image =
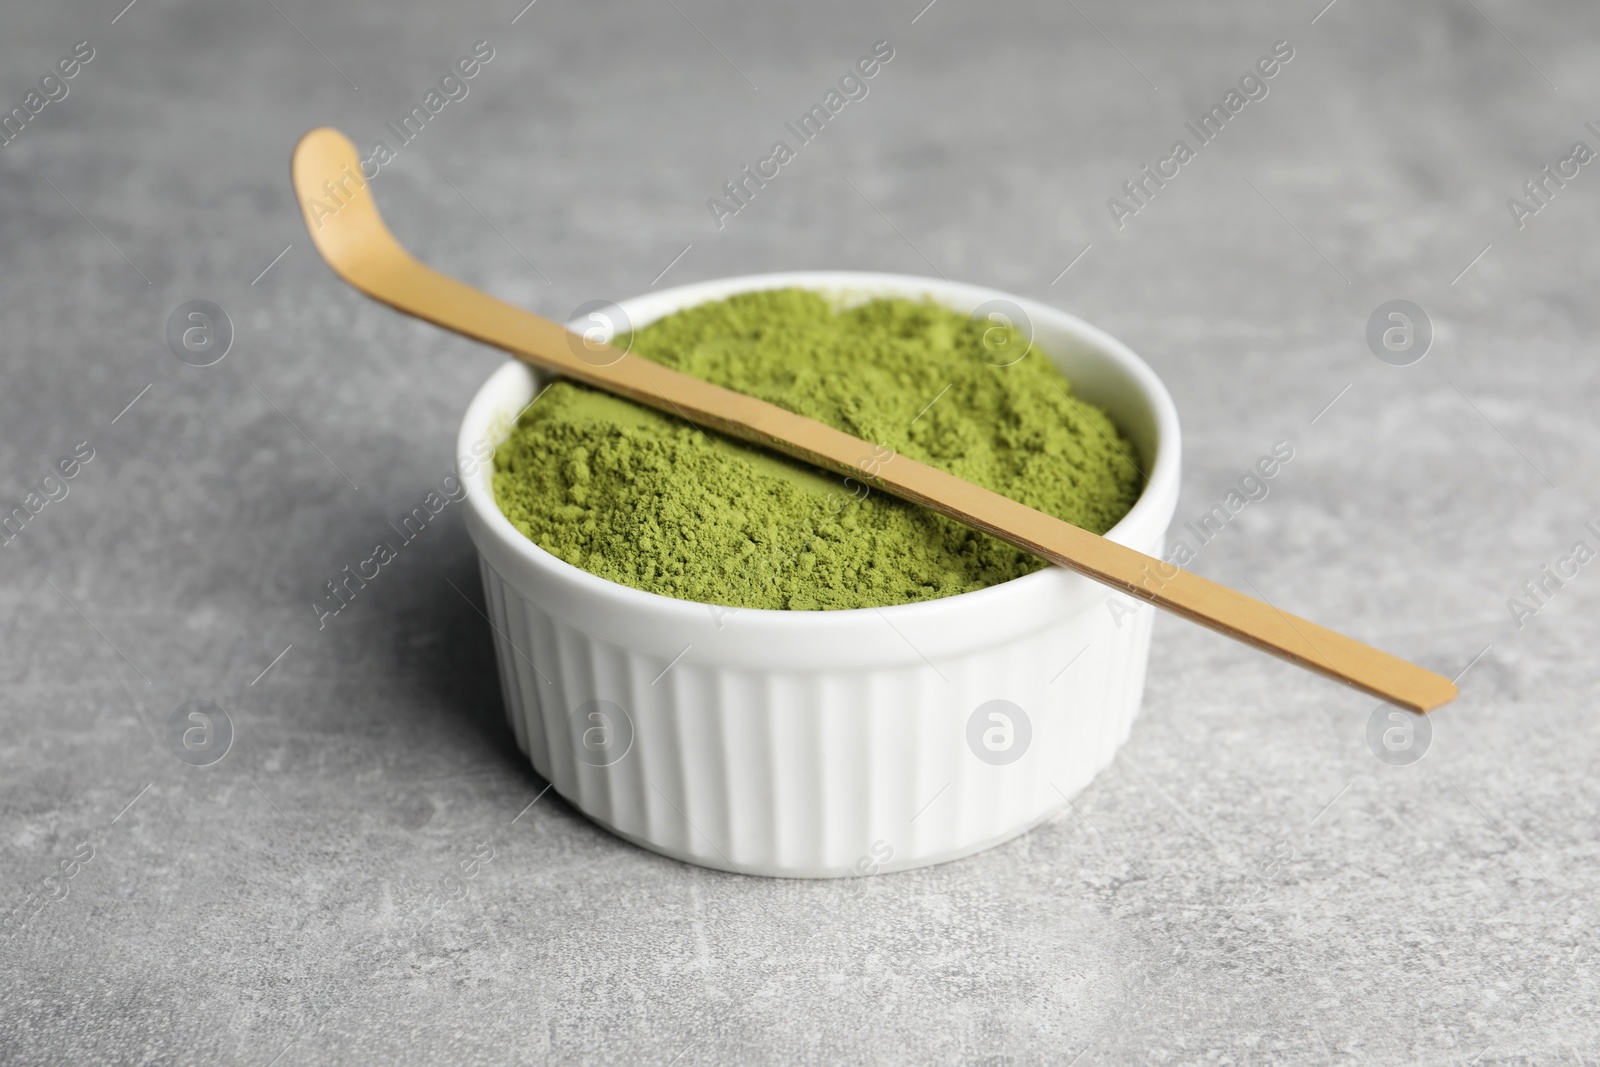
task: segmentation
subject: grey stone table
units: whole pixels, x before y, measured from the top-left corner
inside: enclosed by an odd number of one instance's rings
[[[0,153],[0,503],[25,515],[6,531],[0,671],[0,1062],[527,1063],[1593,1062],[1598,1058],[1596,696],[1600,570],[1572,555],[1600,515],[1595,217],[1600,177],[1574,143],[1600,150],[1600,10],[1590,3],[1493,0],[982,5],[956,0],[752,6],[706,0],[378,2],[73,0],[0,11],[0,106],[18,109]],[[1187,433],[1181,522],[1210,508],[1279,440],[1295,457],[1198,557],[1195,569],[1456,676],[1464,694],[1397,755],[1367,739],[1374,702],[1173,619],[1159,621],[1144,712],[1117,761],[1056,819],[1004,847],[935,869],[839,884],[733,878],[626,846],[546,794],[505,730],[471,546],[450,508],[342,614],[318,630],[311,600],[446,475],[464,403],[502,357],[365,303],[311,256],[285,178],[294,138],[325,122],[392,149],[376,182],[401,238],[442,267],[546,315],[672,283],[760,270],[837,267],[949,275],[1068,307],[1131,342],[1171,384]],[[895,56],[763,190],[720,220],[706,204],[881,39]],[[201,298],[227,310],[232,350],[205,368],[175,359],[163,334],[174,308]],[[232,747],[210,767],[176,759],[167,724],[191,700],[226,708]],[[396,126],[481,41],[488,57],[405,143]],[[1391,299],[1419,305],[1391,350],[1367,344],[1368,318]],[[485,848],[463,892],[432,913],[425,901]],[[1227,96],[1281,40],[1287,60]]]

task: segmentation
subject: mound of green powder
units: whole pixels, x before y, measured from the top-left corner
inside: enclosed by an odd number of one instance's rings
[[[955,595],[1022,576],[1046,565],[1035,557],[926,509],[576,383],[557,380],[526,411],[495,455],[494,492],[501,511],[533,542],[570,564],[627,586],[688,600],[739,607],[790,609],[843,609],[893,605]],[[1142,488],[1135,450],[1103,411],[1072,396],[1070,384],[1046,355],[1006,328],[923,302],[886,298],[839,311],[816,292],[788,289],[750,293],[676,313],[634,333],[629,358],[646,358],[778,405],[944,470],[1097,533],[1104,533],[1130,509]]]

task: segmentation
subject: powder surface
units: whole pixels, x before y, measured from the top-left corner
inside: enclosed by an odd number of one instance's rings
[[[495,455],[494,492],[501,511],[531,540],[564,561],[621,584],[673,597],[727,606],[786,609],[848,609],[902,604],[968,592],[1024,575],[1047,565],[1025,552],[926,509],[573,382],[558,379],[530,406]],[[1074,398],[1069,383],[1049,358],[1012,329],[918,301],[883,299],[840,310],[817,292],[786,289],[744,294],[679,312],[635,332],[629,358],[646,358],[791,410],[944,470],[1097,533],[1104,533],[1130,509],[1141,490],[1137,451],[1101,409]]]

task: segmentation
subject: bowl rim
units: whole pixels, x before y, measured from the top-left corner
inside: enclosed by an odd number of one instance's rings
[[[923,295],[948,306],[1002,299],[1014,302],[1031,318],[1047,317],[1112,363],[1140,392],[1154,417],[1155,459],[1141,455],[1148,465],[1146,481],[1132,508],[1103,536],[1134,548],[1135,531],[1176,500],[1180,472],[1181,432],[1174,402],[1161,379],[1147,363],[1122,341],[1071,313],[1040,301],[999,290],[946,279],[896,273],[822,270],[737,275],[694,282],[617,301],[635,328],[679,309],[744,292],[793,287],[825,291],[877,291],[908,297]],[[495,420],[482,414],[505,374],[536,373],[535,369],[514,359],[494,370],[472,396],[458,432],[455,468],[469,507],[485,532],[522,562],[574,587],[577,593],[619,599],[621,605],[658,613],[695,612],[721,608],[764,627],[785,626],[801,630],[853,621],[877,612],[907,621],[935,613],[976,609],[1044,586],[1067,568],[1053,566],[978,590],[913,603],[849,609],[787,609],[755,608],[689,600],[627,586],[568,563],[534,543],[510,522],[478,477],[461,476],[461,463],[469,457],[481,468],[492,468],[492,459],[478,460],[472,450]]]

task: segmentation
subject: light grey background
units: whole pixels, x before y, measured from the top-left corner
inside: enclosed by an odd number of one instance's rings
[[[0,156],[0,500],[8,510],[80,441],[96,458],[0,555],[0,904],[12,917],[0,959],[0,1060],[142,1063],[943,1062],[1564,1062],[1597,1058],[1596,568],[1585,569],[1519,630],[1506,603],[1597,519],[1596,172],[1588,166],[1519,232],[1504,202],[1600,119],[1599,8],[1573,2],[1490,0],[981,5],[965,0],[785,5],[547,0],[451,3],[73,0],[0,12],[0,103],[9,108],[80,39],[97,56]],[[320,633],[308,603],[448,473],[459,414],[500,356],[359,299],[312,256],[286,182],[291,144],[312,125],[336,123],[367,147],[479,39],[496,57],[377,180],[378,199],[402,239],[439,267],[547,315],[642,291],[689,245],[658,285],[753,271],[845,267],[946,275],[1054,302],[1124,337],[1170,384],[1186,427],[1183,520],[1211,506],[1279,439],[1296,457],[1194,565],[1201,572],[1455,676],[1476,659],[1420,764],[1387,766],[1364,739],[1373,702],[1174,619],[1158,623],[1144,711],[1119,759],[1058,818],[1005,847],[938,869],[840,884],[744,879],[687,867],[618,842],[542,789],[504,727],[472,552],[454,507]],[[720,232],[704,203],[880,38],[896,57],[820,138]],[[1296,50],[1269,90],[1119,232],[1106,201],[1281,38]],[[171,309],[196,297],[223,305],[238,331],[232,353],[209,369],[180,364],[162,341]],[[1404,369],[1379,363],[1363,341],[1371,310],[1396,297],[1420,303],[1436,328],[1432,353]],[[163,740],[172,709],[197,698],[226,707],[236,735],[225,759],[206,769],[180,763]],[[457,899],[420,924],[425,898],[485,841],[494,852]]]

